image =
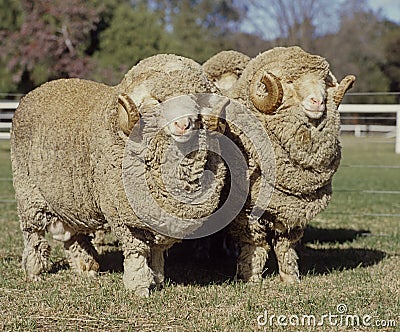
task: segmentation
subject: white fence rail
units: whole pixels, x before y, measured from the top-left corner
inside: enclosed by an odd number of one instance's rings
[[[10,137],[11,121],[15,110],[18,106],[19,102],[18,101],[14,101],[0,100],[0,139],[9,139]]]
[[[389,136],[395,136],[395,153],[400,154],[400,104],[343,104],[339,106],[339,111],[344,119],[346,113],[361,114],[367,114],[390,113],[395,115],[395,125],[376,125],[354,124],[353,125],[343,124],[341,126],[341,131],[354,131],[355,136],[361,136],[361,132],[378,132],[385,133]]]
[[[381,125],[351,124],[342,124],[341,127],[342,132],[347,131],[355,132],[353,133],[357,136],[361,136],[362,132],[375,132],[386,133],[386,135],[395,137],[395,153],[400,154],[400,104],[343,104],[339,106],[339,111],[344,119],[346,113],[362,114],[379,113],[390,113],[395,115],[395,125]],[[14,111],[18,106],[18,101],[14,101],[0,100],[0,139],[9,139],[10,137],[11,121]]]

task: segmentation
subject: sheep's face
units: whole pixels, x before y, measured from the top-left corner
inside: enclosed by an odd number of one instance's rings
[[[217,78],[213,80],[214,84],[221,90],[225,91],[231,89],[238,79],[238,76],[234,73],[229,72],[223,74]]]
[[[183,116],[175,119],[165,127],[165,131],[177,142],[182,143],[189,141],[191,139],[198,128],[198,121],[197,117],[191,116]]]
[[[324,80],[320,79],[311,76],[302,77],[298,82],[293,83],[295,91],[305,114],[311,119],[319,119],[323,114],[325,110],[326,98],[326,86]]]
[[[195,134],[199,128],[199,107],[195,101],[189,97],[186,98],[182,97],[176,100],[171,100],[171,102],[165,102],[163,106],[163,112],[166,123],[164,129],[167,134],[173,138],[176,142],[183,143],[189,141]]]

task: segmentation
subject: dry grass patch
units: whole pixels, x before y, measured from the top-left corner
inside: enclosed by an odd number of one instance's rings
[[[118,248],[108,247],[104,253],[103,271],[96,279],[78,276],[68,269],[61,249],[56,244],[51,257],[55,267],[38,283],[27,283],[20,267],[23,246],[14,202],[11,181],[0,181],[0,197],[8,201],[0,203],[0,329],[6,331],[336,331],[344,330],[367,331],[394,331],[400,327],[400,231],[399,218],[388,216],[365,216],[365,214],[400,214],[399,195],[360,194],[359,190],[400,190],[400,177],[391,171],[379,172],[369,168],[356,170],[344,165],[335,177],[335,195],[329,208],[312,222],[299,248],[300,266],[303,275],[301,285],[289,286],[281,283],[276,273],[276,265],[272,258],[262,284],[248,284],[234,280],[235,262],[221,252],[214,252],[209,257],[199,256],[192,244],[186,244],[171,251],[167,261],[168,280],[164,289],[154,292],[149,299],[140,299],[124,289],[122,282],[122,261]],[[343,165],[370,163],[377,160],[372,156],[376,152],[380,163],[400,166],[400,157],[393,154],[393,144],[380,145],[350,138],[344,140]],[[315,317],[317,324],[326,315],[338,315],[338,305],[346,305],[346,314],[351,318],[371,316],[371,323],[394,323],[398,327],[356,326],[331,326],[326,317],[321,326],[300,325]],[[0,178],[11,178],[8,143],[0,142]],[[260,325],[266,316],[269,320],[275,314],[271,324]],[[278,316],[283,317],[281,322],[276,321]],[[350,188],[354,191],[342,190]]]

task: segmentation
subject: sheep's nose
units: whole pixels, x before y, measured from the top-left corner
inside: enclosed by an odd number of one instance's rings
[[[322,104],[322,100],[319,99],[315,97],[311,97],[310,100],[312,103],[313,104],[319,106]]]
[[[180,119],[182,120],[175,121],[174,124],[176,127],[182,130],[186,130],[190,128],[191,124],[191,123],[190,119]]]

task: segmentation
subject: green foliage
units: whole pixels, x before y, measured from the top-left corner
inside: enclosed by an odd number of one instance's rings
[[[20,26],[22,19],[22,10],[21,6],[20,1],[16,0],[0,0],[0,1],[0,49],[5,42],[5,38],[4,33],[1,33],[3,31],[6,29],[10,31],[16,31]],[[17,91],[17,85],[13,82],[12,75],[7,68],[7,62],[4,58],[4,56],[0,55],[0,92],[7,92],[11,93]]]
[[[390,91],[400,91],[400,29],[398,25],[392,23],[388,23],[388,28],[389,32],[387,33],[385,43],[384,50],[384,54],[385,60],[383,66],[383,71],[386,75],[390,81]],[[400,103],[400,96],[398,96],[396,101]]]
[[[369,9],[367,0],[353,0],[342,3],[339,12],[335,15],[335,7],[327,6],[325,1],[272,1],[253,0],[248,3],[234,0],[91,0],[83,2],[79,0],[64,1],[60,0],[0,0],[0,92],[27,92],[45,81],[61,77],[78,77],[94,79],[109,84],[117,84],[126,71],[142,59],[157,53],[173,53],[185,56],[201,63],[221,50],[234,49],[253,56],[275,46],[299,45],[309,52],[324,55],[330,63],[332,70],[339,80],[348,73],[357,75],[357,82],[351,92],[386,91],[400,91],[400,65],[398,55],[400,51],[400,24],[385,21],[380,14]],[[398,102],[398,97],[390,96],[368,98],[355,96],[346,98],[346,102]],[[259,25],[265,39],[256,34],[242,33],[244,19],[249,24]],[[271,39],[263,29],[273,26],[275,30]]]
[[[140,60],[152,55],[159,53],[164,53],[167,51],[170,37],[165,30],[158,15],[150,11],[145,6],[140,6],[133,8],[128,3],[124,3],[116,7],[109,22],[109,26],[99,34],[99,47],[94,55],[103,70],[104,68],[109,69],[108,73],[113,73],[111,77],[104,77],[100,78],[108,83],[117,83],[125,72]],[[100,69],[96,74],[101,76],[102,73]]]
[[[340,27],[337,33],[320,37],[317,42],[318,48],[318,52],[327,58],[335,75],[339,79],[350,73],[356,75],[357,79],[353,88],[350,92],[382,92],[390,90],[390,79],[383,69],[385,58],[384,47],[381,46],[385,41],[385,37],[389,32],[386,22],[381,20],[372,12],[367,10],[363,7],[356,7],[356,9],[350,10],[345,6],[341,18]],[[395,102],[393,96],[375,96],[367,98],[364,96],[350,96],[346,98],[346,102],[357,103],[391,103]]]
[[[22,8],[20,0],[0,0],[0,31],[5,29],[13,31],[17,30],[20,26],[22,22]]]
[[[192,0],[176,0],[170,2],[170,7],[163,7],[164,12],[168,14],[165,20],[171,32],[173,39],[171,46],[171,51],[178,54],[191,58],[201,63],[205,61],[210,57],[221,50],[232,48],[230,35],[234,33],[238,28],[238,22],[243,16],[244,10],[240,11],[240,7],[232,1]]]

